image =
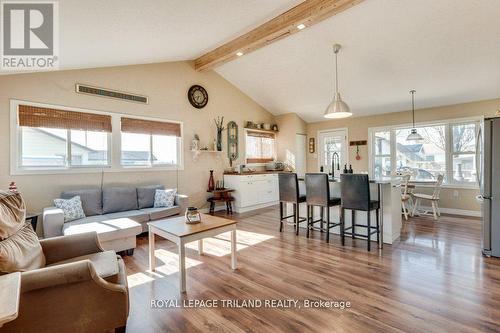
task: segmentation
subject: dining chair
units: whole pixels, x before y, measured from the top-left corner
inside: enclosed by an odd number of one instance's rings
[[[409,187],[409,183],[411,176],[411,174],[406,174],[402,176],[402,180],[401,184],[402,188],[401,200],[402,208],[405,219],[406,220],[408,220],[408,215],[410,214],[410,210],[413,210],[413,201],[411,193]]]
[[[420,204],[422,200],[430,201],[432,208],[433,212],[434,220],[438,220],[438,218],[441,214],[439,208],[439,197],[441,188],[444,178],[444,176],[440,174],[437,178],[432,195],[428,194],[415,193],[411,195],[415,198],[412,216],[413,216],[417,213]],[[423,214],[427,214],[426,210]]]

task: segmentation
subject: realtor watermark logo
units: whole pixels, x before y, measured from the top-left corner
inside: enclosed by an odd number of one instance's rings
[[[54,1],[2,1],[1,4],[2,49],[0,67],[1,70],[17,71],[24,70],[48,70],[57,69],[59,64],[58,43],[59,39],[58,12],[58,3]]]

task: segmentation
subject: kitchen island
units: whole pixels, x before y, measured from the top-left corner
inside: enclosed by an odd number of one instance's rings
[[[401,192],[399,179],[386,179],[382,180],[370,180],[370,192],[372,200],[380,200],[380,232],[382,239],[381,243],[391,244],[399,238],[402,226],[401,211]],[[330,178],[330,196],[340,198],[340,179],[336,178]],[[330,208],[330,217],[331,221],[339,221],[340,217],[340,206],[335,206]],[[367,212],[357,211],[356,216],[357,223],[366,223],[367,219]],[[345,227],[351,226],[352,211],[346,209],[345,216]],[[306,203],[301,203],[299,208],[300,216],[305,218],[307,210]],[[304,180],[299,178],[299,188],[301,193],[305,193],[305,184]],[[287,215],[292,214],[293,208],[292,204],[286,204]],[[319,219],[319,208],[314,208],[314,220]],[[334,227],[330,232],[336,234],[340,234],[340,227]],[[374,221],[376,217],[376,210],[370,212]],[[362,228],[358,228],[360,233],[367,232]],[[371,236],[373,241],[376,241],[376,234]],[[305,230],[305,223],[300,224]]]

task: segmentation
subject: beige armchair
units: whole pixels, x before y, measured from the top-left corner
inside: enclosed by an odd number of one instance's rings
[[[103,251],[98,243],[97,234],[93,232],[68,236],[56,237],[40,241],[46,262],[45,267],[21,273],[21,291],[18,318],[0,327],[0,332],[105,332],[113,329],[117,332],[125,332],[125,328],[129,310],[129,299],[124,261],[112,251]]]

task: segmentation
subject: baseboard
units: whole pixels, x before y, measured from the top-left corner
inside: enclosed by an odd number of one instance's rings
[[[467,210],[448,208],[443,208],[439,207],[440,212],[442,213],[456,215],[464,216],[477,217],[481,217],[482,215],[481,211]],[[432,207],[424,206],[420,206],[420,210],[424,210],[428,211],[432,214]]]

